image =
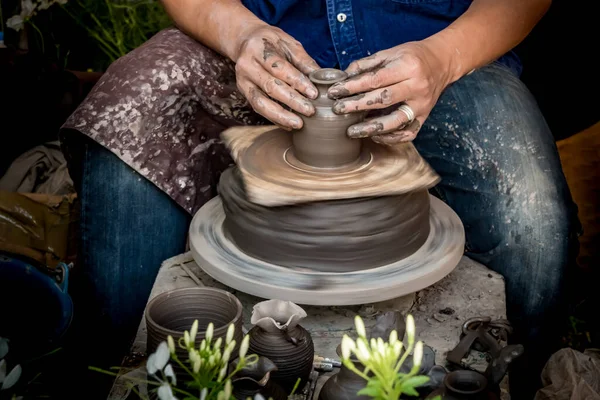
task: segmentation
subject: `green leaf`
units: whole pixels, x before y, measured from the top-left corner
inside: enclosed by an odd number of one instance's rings
[[[429,381],[431,379],[427,376],[414,376],[407,379],[403,382],[402,381],[402,385],[407,385],[413,387],[417,387],[421,386]]]
[[[401,393],[410,396],[419,396],[419,393],[411,386],[409,386],[401,385]]]
[[[366,395],[372,397],[376,397],[382,393],[382,383],[375,379],[371,379],[373,380],[369,380],[366,387],[357,392],[358,395]]]

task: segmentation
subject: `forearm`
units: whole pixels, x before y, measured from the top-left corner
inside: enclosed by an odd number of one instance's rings
[[[551,0],[474,0],[468,10],[459,18],[447,28],[424,41],[430,44],[441,54],[447,54],[449,73],[449,83],[456,81],[474,69],[484,66],[512,49],[522,41],[539,21],[550,6]]]
[[[266,24],[243,6],[239,0],[221,0],[217,1],[207,0],[162,0],[166,10],[179,28],[208,47],[235,61],[238,55],[240,43],[247,33],[259,26]]]

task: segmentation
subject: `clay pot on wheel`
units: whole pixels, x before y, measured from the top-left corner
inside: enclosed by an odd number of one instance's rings
[[[357,393],[366,386],[366,381],[361,377],[342,364],[338,373],[330,377],[323,386],[319,394],[319,400],[367,400],[371,397],[364,395],[358,395]],[[356,368],[360,370],[365,368],[353,354],[351,360]],[[336,352],[340,358],[342,357],[341,350],[341,345],[338,345]]]
[[[194,288],[177,289],[163,293],[150,300],[145,311],[145,317],[147,329],[147,354],[153,353],[162,341],[166,341],[170,334],[177,344],[179,338],[183,337],[185,330],[189,331],[194,321],[198,319],[198,333],[196,337],[196,346],[204,339],[207,327],[212,322],[214,326],[213,340],[222,337],[224,344],[227,331],[230,324],[235,324],[234,337],[237,345],[232,354],[236,354],[243,338],[242,326],[243,322],[241,302],[232,294],[226,291],[214,288],[200,287]],[[188,354],[186,350],[176,346],[176,353],[181,360],[187,360]]]
[[[249,354],[256,354],[269,359],[274,362],[278,369],[271,374],[272,379],[283,388],[286,393],[290,393],[294,387],[298,378],[302,379],[298,391],[305,385],[309,378],[314,358],[314,345],[310,333],[298,323],[308,315],[302,308],[291,302],[278,300],[267,300],[254,305],[251,321],[254,326],[248,333],[250,337]]]
[[[314,116],[308,117],[298,114],[303,120],[303,127],[293,133],[292,139],[295,157],[302,163],[319,168],[334,168],[346,166],[358,160],[361,152],[362,142],[358,139],[350,139],[347,135],[347,128],[359,122],[364,118],[365,112],[359,112],[339,115],[334,113],[332,109],[334,102],[327,94],[329,87],[348,78],[348,74],[340,70],[329,68],[323,68],[310,73],[309,78],[315,85],[319,93],[318,97],[312,101],[316,111]]]
[[[433,399],[439,396],[443,400],[499,400],[498,396],[488,389],[488,380],[484,375],[478,372],[469,370],[458,370],[449,373],[445,376],[442,387],[431,393],[426,399]]]

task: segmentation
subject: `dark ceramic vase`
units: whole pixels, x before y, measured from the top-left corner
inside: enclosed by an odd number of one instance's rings
[[[488,389],[488,380],[484,375],[478,372],[469,370],[458,370],[449,373],[445,376],[442,387],[432,392],[426,399],[434,399],[439,396],[443,400],[499,400],[498,396]]]
[[[262,395],[264,399],[281,400],[287,400],[287,395],[281,387],[271,379],[271,374],[279,368],[270,360],[264,357],[259,357],[257,362],[242,369],[232,377],[233,390],[232,394],[235,399],[242,400],[253,399],[258,394]],[[239,359],[235,359],[230,365],[230,369],[235,370]]]
[[[292,139],[295,157],[301,162],[312,167],[323,168],[334,168],[347,166],[358,160],[361,150],[361,139],[350,139],[347,135],[347,128],[361,121],[366,113],[361,112],[339,115],[335,114],[332,109],[334,101],[327,96],[327,92],[330,86],[348,78],[348,74],[338,69],[324,68],[311,73],[309,77],[318,89],[319,95],[313,102],[316,112],[312,117],[299,116],[303,119],[303,127],[293,133]]]
[[[330,377],[323,386],[319,394],[319,400],[367,400],[371,397],[363,395],[358,395],[357,393],[366,386],[366,381],[361,377],[342,364],[338,373]],[[356,368],[360,370],[365,367],[354,357],[351,360]],[[341,357],[341,345],[339,345],[336,350],[339,357]]]
[[[183,337],[185,331],[190,330],[194,320],[198,320],[199,324],[196,340],[196,346],[204,339],[207,327],[212,322],[214,326],[213,341],[221,336],[224,344],[226,334],[230,324],[234,324],[235,328],[234,335],[236,346],[232,354],[236,355],[243,338],[242,326],[243,322],[241,302],[232,294],[226,291],[214,288],[200,287],[194,288],[177,289],[160,294],[149,301],[145,311],[145,316],[147,331],[147,354],[153,353],[161,342],[166,340],[170,334],[177,344],[179,338]],[[187,360],[188,352],[176,345],[176,352],[180,360]]]
[[[268,358],[276,364],[278,370],[272,372],[271,376],[275,383],[281,386],[286,393],[290,393],[294,387],[298,378],[302,379],[298,390],[302,389],[308,380],[311,372],[314,358],[314,345],[310,333],[299,324],[300,320],[306,317],[305,311],[295,304],[288,301],[274,300],[269,300],[256,304],[254,307],[251,321],[254,326],[248,333],[250,337],[249,353]]]

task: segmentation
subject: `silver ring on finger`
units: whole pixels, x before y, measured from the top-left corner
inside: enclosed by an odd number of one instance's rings
[[[412,123],[415,117],[415,114],[411,107],[406,104],[402,104],[398,109],[398,111],[400,111],[404,113],[406,115],[407,119],[407,124],[410,123]]]

